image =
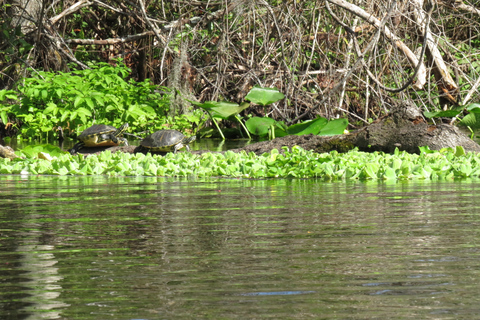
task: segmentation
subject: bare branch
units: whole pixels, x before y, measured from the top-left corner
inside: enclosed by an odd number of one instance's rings
[[[426,18],[422,8],[423,6],[423,0],[411,0],[415,5],[414,15],[417,23],[425,35],[427,42],[428,49],[432,59],[433,63],[434,71],[437,79],[437,84],[441,91],[448,97],[451,102],[456,103],[456,97],[455,97],[458,92],[458,87],[457,85],[451,76],[449,71],[438,48],[435,43],[436,42],[433,38],[428,25],[429,24],[424,22],[430,20]]]
[[[326,0],[351,12],[367,21],[367,22],[380,29],[385,36],[394,42],[397,47],[404,53],[413,65],[419,65],[419,61],[415,54],[402,42],[401,38],[392,33],[388,27],[380,28],[381,22],[371,14],[357,6],[347,2],[343,0]],[[417,89],[422,89],[426,82],[426,71],[424,66],[420,65],[418,75],[418,79],[414,86]]]
[[[49,19],[50,24],[55,24],[59,20],[68,15],[79,10],[84,7],[90,6],[95,2],[93,1],[85,0],[81,0],[63,11],[59,14]]]

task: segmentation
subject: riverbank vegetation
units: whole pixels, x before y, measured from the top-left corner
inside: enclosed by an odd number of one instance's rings
[[[312,1],[243,0],[235,1],[101,1],[73,0],[57,2],[34,0],[23,2],[11,0],[0,4],[2,35],[0,42],[0,88],[9,91],[3,95],[3,106],[17,103],[14,94],[19,99],[44,98],[41,102],[32,100],[34,109],[26,108],[20,118],[6,112],[1,116],[0,136],[19,134],[24,138],[32,138],[41,133],[56,137],[58,126],[68,133],[79,133],[87,124],[76,123],[73,118],[84,119],[89,125],[105,121],[112,125],[128,121],[139,130],[167,125],[178,128],[197,128],[204,117],[190,102],[225,101],[241,104],[254,86],[277,88],[286,98],[267,106],[252,104],[241,112],[240,117],[245,121],[253,117],[269,117],[288,126],[316,117],[349,119],[349,129],[358,128],[377,119],[389,110],[392,99],[410,101],[430,112],[445,110],[480,102],[480,14],[478,1],[363,1],[355,3],[342,0]],[[92,87],[87,93],[77,94],[75,90],[39,90],[28,93],[24,90],[32,78],[47,89],[55,84],[53,74],[73,73],[80,79],[71,86],[87,85],[92,71],[106,67],[119,68],[124,64],[132,71],[127,73],[117,70],[115,74],[131,87],[122,89],[119,98],[126,104],[119,104],[114,92],[104,97],[98,96],[98,88]],[[236,119],[222,119],[221,127],[243,130]],[[112,76],[97,80],[101,85]]]

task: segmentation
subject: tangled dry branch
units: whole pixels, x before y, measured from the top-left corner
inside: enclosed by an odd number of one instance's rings
[[[288,97],[267,111],[270,115],[290,123],[318,115],[332,117],[347,114],[355,121],[378,117],[387,107],[390,97],[412,100],[426,108],[446,108],[453,104],[479,100],[480,70],[480,21],[479,0],[463,1],[456,0],[434,1],[412,0],[399,2],[391,0],[361,0],[348,2],[344,0],[312,1],[235,0],[231,1],[148,1],[90,0],[54,2],[31,0],[29,8],[16,1],[2,11],[2,22],[13,29],[20,26],[25,40],[32,45],[27,54],[6,48],[18,48],[18,35],[13,32],[0,43],[0,72],[1,87],[12,87],[15,81],[35,69],[68,70],[72,64],[87,69],[89,60],[111,61],[121,57],[132,69],[132,76],[139,80],[147,78],[158,84],[173,87],[190,99],[242,101],[252,86],[278,87]],[[250,113],[262,114],[264,109],[251,108]]]

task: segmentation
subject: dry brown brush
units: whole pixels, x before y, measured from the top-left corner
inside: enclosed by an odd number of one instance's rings
[[[361,124],[375,119],[388,110],[390,98],[410,100],[429,110],[479,101],[480,67],[480,0],[457,1],[449,0],[368,1],[342,0],[310,1],[288,0],[284,1],[262,0],[205,1],[91,0],[72,1],[10,0],[1,2],[0,88],[11,88],[21,79],[39,70],[67,71],[73,68],[87,68],[91,61],[115,62],[120,57],[132,70],[132,77],[139,80],[147,78],[159,85],[169,86],[179,91],[178,112],[184,112],[189,106],[185,99],[242,101],[252,86],[277,87],[287,97],[267,110],[267,115],[290,123],[320,115],[330,118],[347,115],[353,123]],[[263,115],[264,109],[252,107],[246,112]]]

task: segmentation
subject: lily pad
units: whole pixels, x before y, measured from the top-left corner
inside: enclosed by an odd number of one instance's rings
[[[245,124],[250,133],[260,136],[263,136],[268,135],[269,130],[271,126],[275,125],[276,121],[274,119],[266,117],[251,117],[253,118],[248,119]]]
[[[312,134],[316,135],[325,127],[328,122],[327,118],[320,117],[312,121],[308,121],[301,123],[295,124],[289,127],[288,128],[288,132],[291,134],[299,135]]]
[[[348,120],[343,118],[339,118],[341,119],[335,119],[330,121],[322,128],[318,134],[320,136],[327,136],[338,135],[343,134],[348,125]]]
[[[205,110],[210,113],[212,117],[217,118],[223,119],[227,119],[230,117],[239,113],[248,107],[249,107],[249,103],[245,103],[239,106],[237,103],[221,101],[222,102],[209,101],[202,103],[197,102],[193,101],[189,101],[193,104]]]
[[[44,144],[42,145],[31,145],[19,150],[16,154],[20,153],[24,155],[25,157],[30,158],[37,158],[39,153],[46,153],[53,157],[56,157],[64,154],[67,153],[58,147],[50,144]]]
[[[245,100],[264,106],[274,103],[285,98],[284,94],[280,92],[275,88],[267,88],[254,87],[250,91],[245,98]]]

